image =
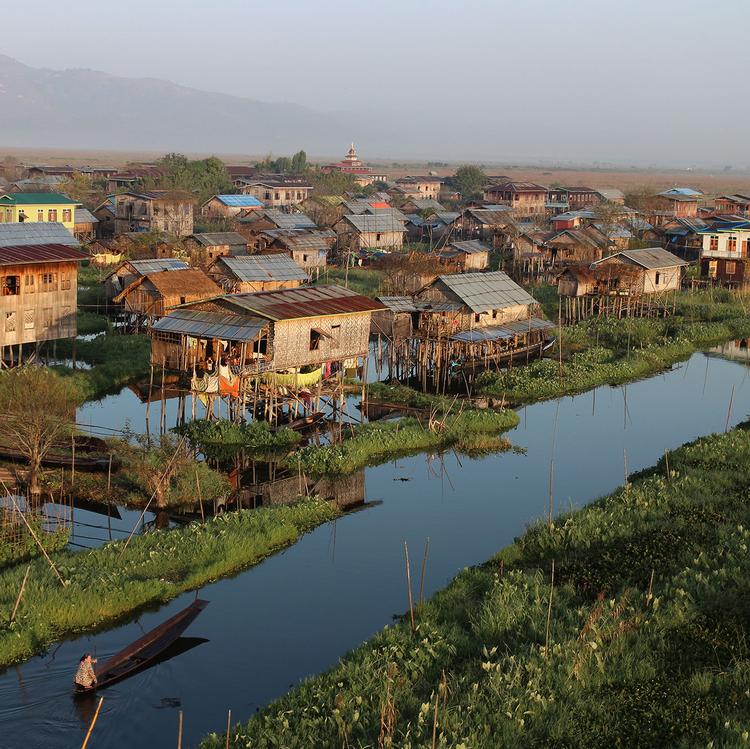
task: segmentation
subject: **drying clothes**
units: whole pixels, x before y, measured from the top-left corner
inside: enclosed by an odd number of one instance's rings
[[[219,392],[222,396],[226,395],[230,396],[239,397],[239,378],[234,378],[233,380],[220,376],[219,379]]]

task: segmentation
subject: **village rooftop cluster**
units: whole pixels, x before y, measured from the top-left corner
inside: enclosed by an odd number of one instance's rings
[[[25,165],[0,184],[0,342],[4,364],[21,363],[48,341],[77,336],[77,271],[81,262],[102,267],[108,310],[128,332],[147,332],[152,342],[152,365],[178,371],[203,398],[234,396],[244,404],[234,412],[241,419],[252,398],[254,412],[272,420],[314,409],[329,377],[364,370],[373,336],[391,375],[442,393],[461,380],[469,385],[481,371],[543,355],[557,326],[593,315],[668,315],[674,294],[687,285],[745,287],[750,246],[750,194],[709,196],[683,185],[640,197],[637,205],[627,205],[622,192],[609,188],[546,186],[468,168],[476,183],[462,192],[460,178],[427,173],[390,178],[386,171],[365,165],[352,145],[343,160],[295,173],[265,171],[262,165],[223,165],[225,190],[215,194],[173,187],[164,164],[139,164],[122,169]],[[554,283],[562,299],[557,319],[547,319],[534,296],[534,285]],[[350,288],[349,275],[380,271],[376,292],[366,296]],[[76,183],[93,187],[75,200],[65,190]],[[349,188],[336,195],[325,191],[340,177]],[[94,185],[102,198],[93,205]]]

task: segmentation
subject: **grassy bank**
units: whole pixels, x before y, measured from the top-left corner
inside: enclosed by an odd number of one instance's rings
[[[552,526],[537,524],[490,562],[464,572],[416,612],[417,631],[412,634],[407,616],[349,654],[332,671],[310,679],[231,732],[231,747],[388,746],[433,747],[562,746],[745,746],[750,728],[747,709],[750,680],[750,554],[750,469],[750,431],[740,430],[703,439],[669,454],[669,474],[664,460],[625,487],[583,509],[558,518]],[[224,747],[224,738],[213,735],[203,740],[202,749]]]
[[[291,506],[282,506],[222,515],[200,524],[196,523],[180,528],[134,537],[122,556],[123,541],[115,542],[91,551],[81,552],[60,551],[50,555],[67,584],[62,586],[42,557],[34,560],[15,624],[8,625],[5,616],[0,625],[0,667],[20,661],[40,652],[54,640],[88,629],[111,624],[143,607],[168,601],[185,591],[198,588],[222,576],[229,575],[258,562],[276,550],[294,543],[303,533],[335,517],[339,511],[335,506],[317,498]],[[13,607],[26,568],[24,564],[0,570],[0,610],[9,612]]]
[[[360,294],[371,297],[377,296],[382,282],[385,276],[384,271],[356,268],[350,268],[347,275],[346,268],[329,266],[316,284],[332,284],[345,285],[348,277],[348,288]]]
[[[332,476],[349,474],[365,466],[377,464],[391,458],[428,450],[438,450],[453,447],[462,452],[471,453],[498,450],[509,447],[509,443],[500,436],[501,432],[515,427],[520,419],[514,411],[469,410],[453,414],[438,416],[431,420],[425,415],[423,419],[405,418],[394,421],[383,421],[355,426],[340,444],[319,447],[313,446],[303,448],[287,458],[290,468],[299,468],[303,471],[314,476]]]
[[[590,320],[563,330],[563,357],[562,368],[556,359],[544,359],[510,370],[483,373],[478,380],[479,392],[483,396],[504,397],[515,405],[581,392],[603,384],[619,384],[654,374],[688,357],[696,351],[730,340],[750,336],[750,318],[736,315],[740,311],[733,305],[691,304],[681,315],[665,319]]]

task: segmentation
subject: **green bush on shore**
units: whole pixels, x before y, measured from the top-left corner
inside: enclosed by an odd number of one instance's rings
[[[299,468],[306,473],[316,476],[349,474],[365,466],[379,463],[385,458],[428,450],[437,450],[453,447],[470,453],[477,449],[488,450],[493,446],[498,450],[509,447],[509,443],[501,439],[499,433],[517,426],[519,418],[515,412],[505,410],[501,411],[468,409],[456,414],[444,415],[431,420],[426,416],[420,420],[411,417],[392,421],[383,421],[355,426],[342,443],[320,447],[314,446],[303,448],[287,458],[290,468]]]
[[[340,514],[336,506],[316,498],[291,505],[228,513],[200,523],[134,537],[122,555],[123,541],[114,542],[90,551],[60,551],[50,555],[66,583],[63,587],[42,557],[34,558],[25,592],[14,624],[0,621],[0,667],[31,657],[59,638],[99,626],[110,625],[143,607],[165,602],[187,591],[256,563],[274,551],[293,543],[304,533]],[[25,572],[25,565],[19,564],[0,571],[0,609],[7,612],[12,609]]]
[[[669,454],[669,473],[664,460],[627,486],[587,507],[533,527],[486,565],[466,570],[416,612],[416,631],[412,633],[407,616],[350,653],[329,672],[309,679],[230,732],[230,747],[389,746],[431,747],[564,746],[574,747],[737,746],[746,743],[750,727],[746,706],[750,687],[750,646],[748,642],[750,599],[750,432],[741,429],[699,440]],[[206,736],[200,749],[224,748],[225,736]]]

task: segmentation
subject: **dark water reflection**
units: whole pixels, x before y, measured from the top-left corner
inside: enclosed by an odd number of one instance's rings
[[[591,501],[622,483],[624,449],[631,472],[653,464],[664,452],[696,437],[724,429],[732,386],[734,391],[731,425],[747,417],[749,387],[746,366],[700,354],[672,371],[623,388],[605,388],[579,396],[530,406],[521,413],[521,424],[510,436],[526,453],[505,452],[474,461],[448,452],[442,459],[417,456],[366,470],[366,498],[373,506],[315,530],[291,548],[266,560],[258,567],[203,588],[200,595],[212,602],[186,633],[211,641],[108,689],[91,744],[97,747],[176,746],[178,708],[185,712],[185,746],[194,746],[205,732],[223,729],[228,707],[237,718],[247,716],[303,678],[333,666],[339,657],[381,628],[406,608],[402,542],[406,539],[417,560],[429,535],[430,553],[425,585],[428,595],[443,587],[464,567],[484,561],[547,511],[548,473],[556,415],[554,510]],[[191,592],[134,622],[107,632],[63,643],[48,654],[5,672],[0,678],[0,747],[79,747],[86,728],[69,693],[72,673],[81,651],[97,649],[100,658],[113,653],[188,604],[195,595]]]

